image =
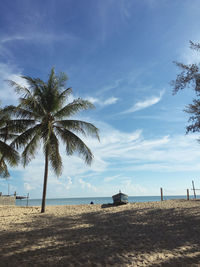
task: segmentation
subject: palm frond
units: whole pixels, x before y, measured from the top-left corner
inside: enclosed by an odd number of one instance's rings
[[[57,176],[59,176],[61,174],[62,170],[62,160],[59,151],[59,142],[57,138],[53,132],[52,132],[48,142],[49,148],[49,159],[51,163],[51,165],[53,169]]]
[[[83,141],[77,136],[73,133],[65,129],[61,129],[60,127],[56,127],[55,125],[55,129],[57,133],[60,137],[63,142],[66,146],[66,153],[69,155],[71,155],[76,152],[77,153],[81,156],[82,156],[85,161],[86,164],[90,165],[93,159],[93,155],[91,151]]]
[[[85,136],[89,135],[90,136],[97,138],[99,140],[100,140],[99,136],[99,132],[98,128],[96,128],[93,124],[85,122],[86,121],[74,120],[62,120],[58,121],[55,121],[55,124],[61,127],[63,127],[68,130],[72,131],[76,133],[80,133],[84,135]]]
[[[58,83],[58,90],[62,89],[64,86],[65,88],[66,82],[68,80],[68,76],[65,74],[67,73],[61,72],[57,75]]]
[[[2,159],[0,162],[0,178],[7,178],[11,175],[10,174],[8,170],[8,168],[4,160]]]
[[[20,108],[25,111],[24,112],[26,114],[32,113],[32,118],[40,118],[40,117],[45,115],[45,110],[41,102],[42,101],[36,101],[35,99],[29,98],[19,98],[20,102],[20,103],[17,108],[17,109],[21,109]]]
[[[4,109],[6,113],[8,113],[11,118],[14,117],[19,117],[23,119],[23,118],[26,119],[30,119],[34,118],[34,112],[23,108],[23,107],[20,106],[22,105],[16,106],[18,107],[14,106],[11,105],[4,108]]]
[[[55,77],[56,79],[55,74],[55,70],[54,66],[51,70],[48,81],[48,85],[47,83],[49,89],[50,87],[52,89],[55,85]]]
[[[34,124],[35,126],[35,120],[31,119],[16,119],[14,120],[15,119],[8,121],[6,126],[5,129],[7,128],[9,133],[20,133],[24,131],[28,128],[33,126]],[[2,129],[3,131],[3,128]]]
[[[29,86],[29,87],[33,93],[32,96],[34,95],[34,96],[38,95],[42,95],[41,89],[42,90],[44,89],[42,88],[46,85],[45,84],[41,79],[37,78],[32,78],[29,76],[22,76],[23,79],[25,79]]]
[[[67,99],[72,92],[72,88],[68,88],[66,89],[59,94],[58,99],[61,105],[63,105],[63,104]]]
[[[25,97],[33,97],[31,92],[27,87],[23,86],[22,86],[14,81],[11,80],[7,80],[7,82],[8,82],[10,86],[14,87],[16,92],[21,95]]]
[[[57,89],[55,90],[59,91],[64,87],[66,82],[68,79],[67,75],[63,72],[60,72],[57,76],[55,73],[55,69],[54,66],[51,70],[48,81],[48,87],[51,89]]]
[[[8,165],[14,166],[18,164],[20,158],[18,152],[13,148],[9,145],[8,145],[4,142],[0,141],[0,149],[2,156],[1,160],[2,160],[6,161],[5,160],[10,164]]]
[[[25,131],[14,140],[11,144],[12,146],[17,148],[18,149],[22,147],[25,147],[27,143],[29,143],[32,138],[36,135],[40,135],[41,124],[37,124],[37,125],[33,127],[28,129]]]
[[[7,133],[1,129],[0,130],[0,140],[5,141],[5,138],[7,142],[8,141],[15,139],[18,135],[17,134],[13,134]]]
[[[32,160],[30,159],[33,159],[40,140],[40,136],[36,134],[35,134],[32,139],[26,146],[22,154],[22,163],[24,167]]]
[[[84,100],[80,98],[79,98],[68,104],[58,111],[54,116],[56,119],[60,119],[66,117],[68,117],[77,113],[82,110],[85,110],[94,108],[94,105],[90,102],[86,100]]]

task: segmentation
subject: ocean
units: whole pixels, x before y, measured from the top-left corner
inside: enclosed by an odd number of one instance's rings
[[[89,204],[92,202],[95,204],[104,204],[113,203],[112,197],[91,197],[87,198],[60,198],[50,199],[46,199],[46,205],[72,205]],[[160,201],[160,196],[129,196],[128,199],[129,202],[143,202]],[[40,206],[42,201],[41,199],[28,199],[28,206]],[[173,196],[164,196],[164,200],[173,199],[186,199],[186,195],[177,195]],[[27,199],[19,200],[20,199],[16,200],[16,205],[19,206],[27,206]]]

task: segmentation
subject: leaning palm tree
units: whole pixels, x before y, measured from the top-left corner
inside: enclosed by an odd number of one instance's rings
[[[45,212],[45,205],[47,185],[48,172],[49,162],[57,176],[61,175],[62,168],[62,161],[59,149],[59,139],[64,143],[67,155],[71,155],[75,152],[82,156],[87,164],[91,164],[93,157],[92,152],[77,134],[80,134],[86,136],[90,135],[99,139],[98,130],[93,124],[83,121],[70,119],[70,116],[73,115],[82,110],[86,110],[95,107],[89,101],[78,98],[69,103],[69,97],[72,92],[72,88],[64,89],[68,77],[63,73],[56,75],[53,67],[52,69],[47,82],[45,82],[38,78],[33,78],[26,76],[21,77],[26,81],[27,85],[26,87],[20,85],[13,81],[9,81],[10,85],[14,87],[17,93],[21,96],[19,100],[20,102],[17,107],[10,107],[10,113],[15,115],[20,120],[26,123],[26,130],[15,139],[13,143],[17,149],[23,148],[22,156],[22,160],[24,167],[28,164],[35,154],[37,149],[42,141],[43,150],[45,158],[44,179],[41,212]]]
[[[8,178],[10,175],[7,164],[11,165],[12,166],[16,166],[18,163],[20,158],[18,153],[12,146],[12,140],[16,138],[16,133],[17,133],[25,128],[21,128],[16,125],[16,122],[12,121],[5,109],[0,108],[0,177],[3,178]]]

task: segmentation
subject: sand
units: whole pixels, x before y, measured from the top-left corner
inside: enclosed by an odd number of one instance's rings
[[[130,203],[126,205],[115,207],[103,208],[99,205],[57,206],[47,206],[44,214],[40,214],[40,207],[27,207],[0,206],[0,266],[200,266],[200,201],[172,200],[160,202],[136,203]]]

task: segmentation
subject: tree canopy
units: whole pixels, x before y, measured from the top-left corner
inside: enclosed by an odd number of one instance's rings
[[[72,92],[71,88],[64,89],[68,77],[63,72],[56,75],[53,67],[46,83],[42,79],[25,76],[21,77],[26,81],[27,86],[25,87],[13,81],[9,81],[10,85],[13,86],[20,97],[18,106],[9,106],[7,109],[9,113],[17,118],[19,123],[24,126],[25,130],[15,138],[12,144],[17,149],[23,148],[22,157],[22,162],[25,167],[34,157],[37,150],[42,145],[45,158],[44,185],[43,188],[43,198],[41,212],[45,212],[45,205],[48,170],[49,162],[57,177],[61,174],[63,165],[59,149],[59,139],[64,144],[67,155],[71,155],[77,153],[85,160],[86,164],[91,164],[93,157],[92,152],[79,136],[80,134],[83,136],[91,136],[99,139],[98,129],[91,123],[79,120],[73,120],[69,117],[83,110],[94,108],[93,104],[86,100],[80,98],[76,99],[69,103],[69,97]]]
[[[195,91],[196,95],[196,99],[194,99],[192,104],[190,104],[186,107],[184,111],[191,115],[189,119],[189,123],[190,123],[186,128],[186,133],[193,132],[200,132],[200,65],[195,63],[193,64],[185,64],[178,62],[173,62],[181,69],[181,73],[177,75],[176,80],[171,81],[171,84],[173,88],[173,94],[175,94],[179,91],[184,89],[188,87],[193,89]],[[200,43],[194,43],[190,40],[190,48],[199,52],[200,52]]]
[[[1,108],[0,111],[0,177],[3,178],[7,178],[11,175],[10,174],[8,170],[8,165],[12,166],[16,166],[19,162],[20,158],[19,154],[13,147],[11,142],[17,137],[17,133],[19,132],[19,128],[16,125],[16,124],[11,121],[10,117],[6,111],[7,110],[5,110]]]

